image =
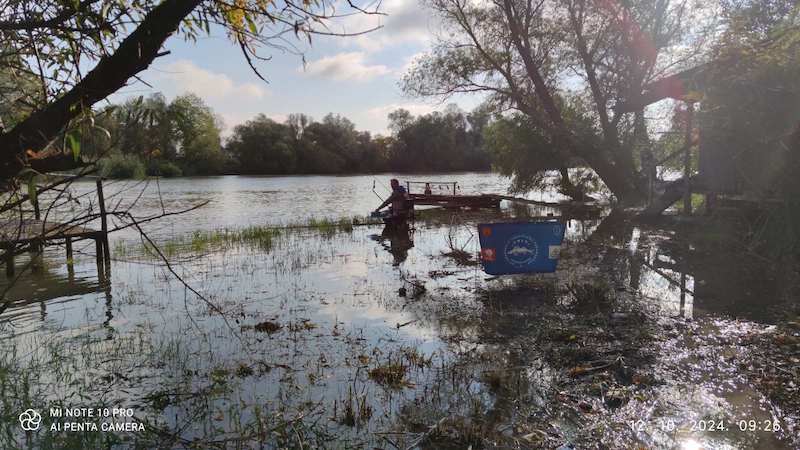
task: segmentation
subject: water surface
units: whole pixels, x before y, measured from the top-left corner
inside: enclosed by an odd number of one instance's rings
[[[500,211],[439,211],[422,214],[409,235],[387,238],[379,225],[323,233],[315,229],[286,230],[267,247],[244,243],[182,250],[170,259],[175,274],[143,248],[138,234],[129,228],[112,236],[113,259],[109,276],[99,278],[91,244],[76,245],[75,270],[66,270],[63,249],[49,246],[37,271],[24,272],[7,294],[16,303],[2,315],[2,344],[7,354],[4,367],[29,364],[29,371],[8,372],[28,379],[9,388],[6,408],[107,405],[131,407],[154,434],[147,437],[149,445],[227,447],[276,446],[337,447],[462,448],[494,443],[525,448],[552,447],[567,443],[585,446],[676,448],[792,448],[796,414],[777,410],[752,382],[737,372],[737,358],[749,350],[739,341],[747,335],[771,332],[771,309],[781,309],[786,290],[775,286],[759,305],[752,301],[753,269],[725,270],[725,258],[698,257],[691,243],[675,239],[673,230],[619,223],[600,214],[564,214],[568,226],[563,259],[557,275],[490,278],[475,264],[446,256],[454,250],[477,254],[476,223],[562,213],[556,209],[504,204]],[[105,183],[109,204],[143,218],[209,201],[208,206],[143,226],[152,239],[163,245],[194,232],[302,222],[310,218],[364,216],[381,201],[374,193],[391,175],[336,177],[220,177]],[[412,179],[456,180],[464,193],[505,193],[509,180],[490,174],[416,175]],[[724,420],[733,427],[741,420],[780,421],[780,431],[718,432],[697,428],[701,420]],[[374,372],[395,365],[405,367],[401,379],[389,384]],[[558,201],[555,193],[530,193],[529,199]],[[600,295],[582,295],[583,286],[604,286]],[[90,182],[78,184],[75,195],[94,189]],[[11,416],[2,425],[19,438]],[[68,437],[42,434],[39,444]],[[203,295],[199,299],[181,280]],[[86,439],[78,447],[97,443]]]

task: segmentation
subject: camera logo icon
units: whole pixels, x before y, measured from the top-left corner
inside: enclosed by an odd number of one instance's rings
[[[22,429],[26,431],[34,431],[38,430],[41,424],[42,418],[38,411],[32,409],[28,409],[19,415],[19,421]]]

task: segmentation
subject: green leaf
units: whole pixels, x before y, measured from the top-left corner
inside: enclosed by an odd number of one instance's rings
[[[71,134],[67,134],[67,142],[72,153],[74,161],[78,161],[80,153],[80,142]]]
[[[254,34],[258,34],[257,26],[250,15],[251,14],[247,14],[246,13],[245,18],[248,24],[250,31]]]

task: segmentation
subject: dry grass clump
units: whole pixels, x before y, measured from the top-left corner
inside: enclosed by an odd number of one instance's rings
[[[397,389],[410,386],[410,382],[406,378],[408,367],[399,362],[392,362],[374,368],[369,371],[369,378],[383,386]]]

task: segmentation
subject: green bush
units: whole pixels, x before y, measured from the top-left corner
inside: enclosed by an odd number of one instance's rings
[[[163,160],[151,160],[148,165],[147,171],[148,175],[154,176],[171,177],[180,177],[183,173],[180,167],[171,161]]]
[[[146,169],[144,164],[141,159],[134,155],[112,154],[112,155],[99,161],[99,169],[100,175],[106,178],[118,179],[135,178],[144,178],[146,174]]]

